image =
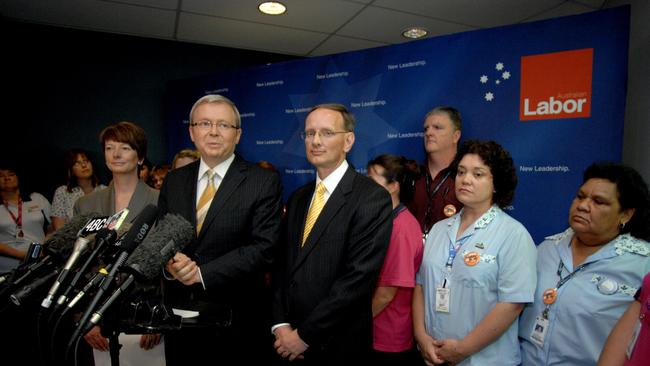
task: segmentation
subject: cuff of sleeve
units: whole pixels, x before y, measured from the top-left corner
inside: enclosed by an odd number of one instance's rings
[[[290,323],[280,323],[273,325],[271,329],[272,334],[275,334],[275,330],[281,327],[286,326],[290,326]]]
[[[165,279],[171,281],[176,279],[167,271],[167,270],[163,268],[162,270],[162,274]]]

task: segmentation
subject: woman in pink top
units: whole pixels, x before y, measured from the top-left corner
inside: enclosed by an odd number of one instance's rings
[[[391,195],[393,207],[393,228],[389,246],[372,300],[373,324],[373,361],[369,364],[378,365],[413,364],[418,356],[413,347],[413,330],[411,312],[411,303],[416,274],[422,261],[423,245],[420,227],[416,219],[401,202],[410,199],[413,193],[414,181],[418,175],[417,164],[402,157],[385,154],[377,157],[368,163],[368,176],[387,190]]]
[[[636,292],[635,299],[637,301],[633,301],[612,330],[603,348],[598,364],[600,366],[620,365],[631,366],[639,366],[648,365],[650,358],[650,272],[644,277],[641,289]]]

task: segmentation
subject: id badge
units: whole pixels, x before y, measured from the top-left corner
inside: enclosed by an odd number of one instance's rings
[[[435,310],[438,312],[450,313],[450,288],[438,287],[436,290],[436,303]]]
[[[540,315],[541,316],[537,316],[532,332],[530,336],[531,341],[541,348],[543,348],[544,342],[545,337],[548,330],[549,320],[544,317]]]
[[[636,342],[640,332],[641,324],[640,320],[637,317],[637,320],[632,337],[631,338],[626,349],[626,355],[628,360],[631,359],[632,354],[635,347]]]

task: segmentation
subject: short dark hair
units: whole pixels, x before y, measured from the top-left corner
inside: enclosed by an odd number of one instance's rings
[[[628,166],[618,163],[610,162],[598,162],[591,165],[584,171],[583,178],[583,184],[590,179],[605,179],[615,184],[617,189],[617,197],[622,210],[631,209],[636,209],[631,219],[620,231],[620,234],[629,233],[635,237],[645,240],[650,240],[650,195],[648,186],[641,175],[634,169]]]
[[[461,145],[452,165],[452,175],[456,175],[459,163],[464,156],[468,154],[475,154],[479,156],[484,164],[488,166],[493,177],[494,192],[492,201],[502,208],[506,207],[512,202],[518,181],[512,157],[501,145],[494,141],[490,141],[468,140]]]
[[[100,133],[100,140],[103,149],[107,141],[110,140],[127,144],[137,152],[138,158],[140,161],[146,157],[147,145],[146,135],[143,129],[132,122],[123,121],[107,127]]]
[[[420,174],[419,168],[416,162],[408,159],[403,156],[397,156],[389,154],[384,154],[376,157],[367,163],[368,171],[373,165],[381,166],[384,170],[383,176],[387,181],[388,183],[395,182],[400,183],[400,202],[409,202],[413,196],[415,188],[415,181],[419,178]]]
[[[309,114],[317,109],[327,109],[338,112],[342,115],[344,124],[344,129],[349,132],[354,132],[355,124],[355,117],[344,105],[336,103],[328,103],[324,104],[314,105],[310,110],[308,114]]]
[[[460,112],[456,109],[450,106],[438,106],[428,112],[425,116],[425,120],[432,115],[441,114],[446,114],[449,118],[453,124],[456,130],[461,131],[462,129],[462,118]]]

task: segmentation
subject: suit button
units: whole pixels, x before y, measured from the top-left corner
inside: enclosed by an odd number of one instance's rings
[[[294,288],[298,285],[297,284],[296,282],[292,280],[289,285],[290,288]]]

